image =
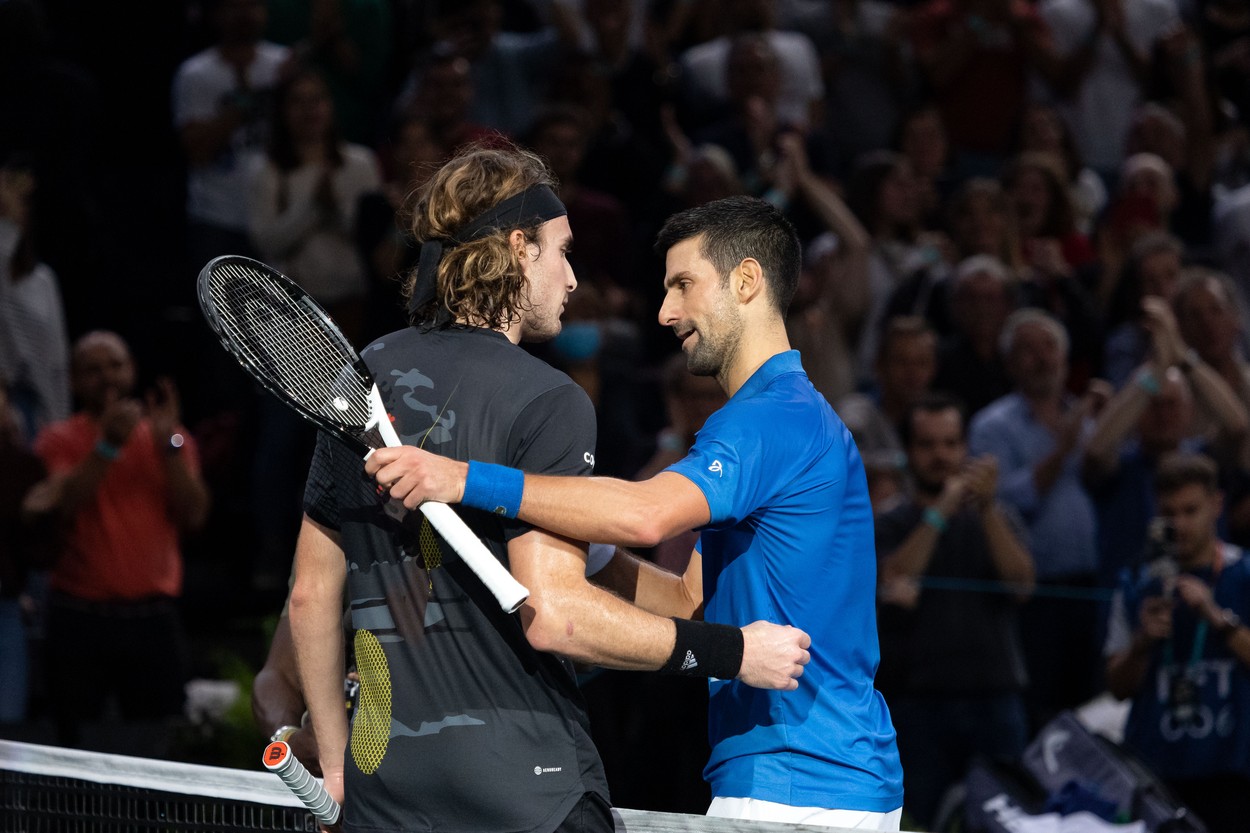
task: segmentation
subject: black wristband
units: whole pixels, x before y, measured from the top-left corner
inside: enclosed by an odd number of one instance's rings
[[[744,638],[741,630],[735,626],[673,618],[676,628],[676,638],[673,652],[665,664],[660,668],[660,672],[688,676],[700,676],[731,680],[736,677],[741,668],[744,650]]]

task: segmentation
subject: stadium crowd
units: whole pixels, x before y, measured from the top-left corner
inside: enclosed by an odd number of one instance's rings
[[[81,742],[76,724],[99,708],[92,680],[112,680],[126,717],[180,708],[149,682],[154,661],[180,681],[199,663],[193,647],[239,639],[238,615],[282,606],[313,432],[245,380],[200,320],[193,290],[198,269],[217,254],[250,254],[291,276],[322,302],[358,346],[405,324],[400,280],[418,260],[404,211],[410,194],[455,150],[471,142],[517,142],[549,160],[577,244],[570,257],[579,280],[557,339],[532,349],[584,387],[598,410],[597,474],[645,478],[682,454],[719,395],[669,360],[679,345],[657,322],[663,267],[650,246],[672,212],[736,193],[761,197],[785,211],[804,240],[804,275],[787,324],[810,378],[852,431],[865,462],[878,525],[878,603],[882,657],[878,682],[897,723],[911,819],[932,824],[940,797],[978,753],[1016,756],[1045,722],[1107,690],[1136,699],[1117,661],[1142,624],[1115,591],[1180,560],[1187,542],[1221,542],[1229,566],[1200,565],[1215,594],[1176,603],[1212,622],[1192,651],[1237,659],[1250,595],[1229,595],[1239,548],[1250,544],[1250,5],[1239,0],[212,0],[147,5],[136,23],[115,5],[0,1],[0,651],[0,732],[52,715],[60,742]],[[703,684],[588,668],[584,686],[617,805],[701,813],[706,805]],[[1216,727],[1188,731],[1197,753],[1167,779],[1250,786],[1250,671],[1238,663]],[[1221,496],[1203,538],[1168,508],[1188,485]],[[1140,638],[1190,656],[1179,614]],[[106,472],[127,446],[147,443],[122,482]],[[688,542],[656,548],[656,562],[680,571]],[[1214,483],[1194,472],[1193,454],[1214,461]],[[1188,705],[1173,684],[1164,711]],[[127,498],[97,507],[95,488]],[[1180,467],[1157,491],[1155,472]]]

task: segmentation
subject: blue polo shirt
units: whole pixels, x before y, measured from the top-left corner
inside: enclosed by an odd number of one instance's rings
[[[879,658],[875,611],[876,565],[872,514],[862,462],[848,430],[809,381],[794,350],[769,359],[702,428],[689,455],[669,468],[700,487],[711,509],[711,521],[701,532],[706,620],[740,626],[759,620],[794,625],[812,636],[811,661],[794,692],[763,691],[736,681],[710,680],[709,732],[712,751],[705,773],[714,796],[755,798],[790,805],[889,813],[902,805],[902,778],[893,727],[884,701],[872,684]]]

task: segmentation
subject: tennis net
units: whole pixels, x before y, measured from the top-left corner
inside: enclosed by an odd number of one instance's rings
[[[83,751],[0,740],[0,833],[129,833],[133,831],[244,833],[252,831],[318,831],[315,820],[276,775],[260,770],[255,772]],[[777,823],[736,821],[717,818],[613,808],[616,833],[839,833],[839,829]]]
[[[318,825],[276,775],[262,771],[254,772],[0,741],[0,833],[124,833],[143,831],[244,833],[250,831],[316,831]]]

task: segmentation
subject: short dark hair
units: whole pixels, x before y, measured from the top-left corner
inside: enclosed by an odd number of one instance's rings
[[[954,395],[940,391],[934,391],[925,394],[907,408],[898,428],[901,445],[904,450],[910,448],[914,435],[914,418],[917,413],[937,413],[951,409],[955,410],[960,418],[961,438],[966,437],[967,431],[966,409],[962,401]]]
[[[779,210],[768,202],[754,197],[734,196],[688,209],[670,217],[658,234],[655,250],[662,258],[674,245],[702,235],[700,251],[726,282],[731,271],[746,258],[755,258],[762,267],[774,307],[784,316],[794,296],[801,268],[801,246],[795,229]]]
[[[1170,495],[1189,485],[1198,485],[1211,494],[1219,491],[1218,468],[1215,462],[1209,457],[1203,454],[1176,452],[1163,456],[1158,465],[1155,476],[1155,491],[1157,495]]]

